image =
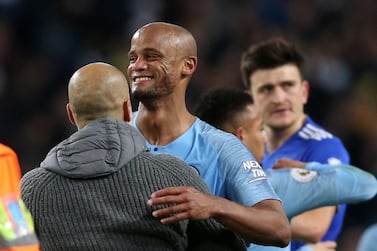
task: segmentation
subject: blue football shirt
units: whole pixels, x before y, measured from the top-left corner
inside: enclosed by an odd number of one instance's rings
[[[266,151],[262,164],[264,169],[270,169],[277,160],[284,157],[305,162],[316,162],[328,164],[349,164],[350,160],[349,154],[343,145],[340,139],[336,137],[317,124],[309,117],[307,117],[301,129],[299,130],[293,135],[281,146],[271,153]],[[336,240],[341,230],[345,213],[346,207],[345,205],[339,205],[336,213],[327,232],[322,240]],[[291,250],[297,250],[304,243],[292,241],[291,246]],[[288,200],[284,203],[290,203]],[[327,196],[325,192],[323,196]]]

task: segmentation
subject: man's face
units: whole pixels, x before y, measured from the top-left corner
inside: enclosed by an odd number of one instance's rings
[[[134,97],[140,100],[151,98],[156,98],[168,95],[172,93],[180,75],[180,65],[182,62],[182,57],[180,57],[174,37],[172,39],[172,34],[164,30],[160,27],[150,27],[146,28],[143,28],[135,33],[131,41],[131,47],[129,53],[129,59],[128,74],[131,84],[131,90]]]
[[[269,128],[281,130],[290,127],[304,115],[304,105],[307,101],[308,95],[308,84],[306,81],[302,81],[298,68],[292,64],[288,64],[271,69],[261,69],[256,71],[250,76],[251,86],[250,90],[255,104],[261,112],[263,121]]]
[[[248,105],[245,110],[243,117],[240,121],[240,125],[243,129],[242,136],[241,140],[249,149],[254,155],[257,161],[259,162],[263,159],[265,147],[265,134],[263,128],[262,118],[254,105]]]

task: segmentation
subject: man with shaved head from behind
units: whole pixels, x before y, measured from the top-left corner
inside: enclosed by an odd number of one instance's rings
[[[260,166],[248,149],[235,137],[216,129],[193,115],[188,111],[185,101],[186,90],[190,80],[197,67],[197,52],[196,43],[191,33],[182,27],[167,23],[158,22],[145,25],[136,31],[132,37],[129,57],[128,76],[131,82],[131,88],[134,98],[140,102],[138,110],[135,114],[133,124],[143,135],[151,152],[155,154],[169,153],[180,158],[197,170],[209,187],[214,196],[201,193],[190,187],[175,187],[164,189],[152,194],[149,205],[171,205],[171,207],[154,211],[154,216],[162,217],[161,222],[167,224],[187,219],[204,219],[213,218],[251,243],[284,247],[290,240],[289,224],[282,207],[281,203]]]
[[[140,251],[145,250],[204,250],[205,248],[217,250],[245,250],[244,243],[214,220],[192,221],[183,221],[168,225],[161,224],[151,213],[160,207],[152,207],[146,203],[153,192],[164,187],[179,186],[191,186],[208,195],[209,190],[199,176],[181,160],[169,155],[154,156],[147,151],[144,138],[128,123],[131,119],[131,110],[127,80],[121,71],[108,64],[102,63],[92,63],[81,68],[74,73],[69,82],[68,89],[69,102],[66,107],[69,119],[79,130],[52,149],[39,167],[26,173],[22,179],[22,196],[35,222],[35,229],[40,241],[41,247],[43,251],[122,250]],[[201,240],[205,241],[205,247],[201,246]]]

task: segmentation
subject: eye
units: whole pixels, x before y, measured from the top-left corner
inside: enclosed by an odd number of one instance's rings
[[[157,54],[154,53],[146,55],[146,59],[149,61],[153,61],[159,59],[161,56]]]
[[[273,89],[273,86],[271,85],[264,85],[266,86],[262,86],[259,90],[260,93],[266,94],[270,93]]]
[[[132,63],[136,62],[137,58],[135,55],[130,55],[128,58],[130,63]]]
[[[293,87],[294,85],[295,87],[295,82],[291,81],[287,81],[282,83],[282,87],[285,89],[289,89]]]

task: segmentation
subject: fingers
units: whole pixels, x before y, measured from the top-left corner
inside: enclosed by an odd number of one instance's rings
[[[166,204],[177,204],[182,203],[187,200],[183,197],[181,196],[171,195],[167,195],[169,196],[158,197],[152,198],[147,201],[147,203],[150,207],[151,206]]]
[[[183,195],[189,191],[194,190],[189,187],[181,187],[171,187],[162,189],[155,192],[151,194],[151,198],[147,202],[148,206],[165,205],[169,205],[167,207],[153,211],[152,214],[155,217],[163,217],[160,221],[161,223],[166,224],[177,222],[183,220],[188,219],[189,215],[186,211],[187,210],[185,202],[187,202],[187,196]]]
[[[282,159],[277,160],[275,164],[274,164],[272,168],[275,169],[291,167],[304,168],[306,164],[305,162],[298,161],[285,158],[280,158]]]
[[[334,241],[325,241],[322,243],[324,243],[326,247],[330,249],[334,249],[335,250],[337,246],[337,243]]]
[[[217,203],[210,195],[204,194],[195,189],[191,187],[171,187],[169,188],[162,189],[153,193],[147,203],[150,206],[163,206],[163,208],[157,209],[152,212],[152,216],[162,218],[160,220],[163,224],[167,224],[187,219],[191,219],[200,220],[210,218],[213,212],[213,205]]]
[[[168,224],[176,222],[183,220],[190,219],[190,215],[188,211],[186,211],[183,205],[178,205],[170,207],[169,207],[153,211],[152,214],[155,217],[161,217],[160,222],[164,224]]]
[[[180,194],[189,190],[196,190],[190,187],[184,186],[180,186],[178,187],[170,187],[166,188],[156,191],[155,192],[151,194],[151,198],[161,197],[163,196],[172,195],[176,195]]]
[[[336,250],[337,244],[335,241],[324,241],[313,244],[308,245],[311,246],[313,250],[318,251],[332,251]]]
[[[151,194],[151,198],[147,201],[147,204],[151,206],[153,205],[170,204],[177,204],[182,203],[187,201],[190,194],[198,194],[198,192],[196,189],[189,187],[182,186],[180,187],[171,187],[159,190]]]

